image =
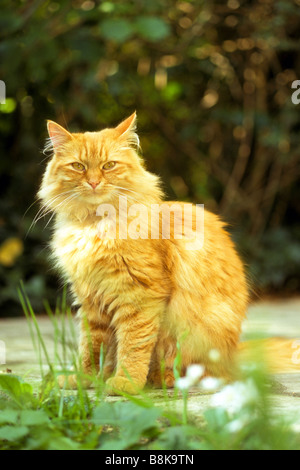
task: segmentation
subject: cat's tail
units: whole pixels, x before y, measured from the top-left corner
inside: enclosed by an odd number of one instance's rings
[[[254,361],[263,361],[270,373],[300,373],[300,339],[266,338],[268,339],[258,339],[239,343],[239,360],[242,363]]]

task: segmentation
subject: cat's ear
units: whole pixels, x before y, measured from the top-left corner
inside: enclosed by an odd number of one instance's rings
[[[59,148],[65,145],[65,144],[73,139],[72,135],[68,131],[58,124],[52,121],[48,120],[47,122],[47,126],[49,137],[50,142],[49,142],[52,146],[54,151],[56,152]]]
[[[136,131],[136,122],[137,118],[136,116],[136,112],[133,113],[133,114],[119,124],[115,129],[118,133],[119,137],[125,140],[129,143],[133,145],[139,146],[139,140],[138,136],[135,131]]]

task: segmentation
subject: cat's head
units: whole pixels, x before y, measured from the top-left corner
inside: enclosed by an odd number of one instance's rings
[[[136,114],[134,113],[115,128],[110,128],[97,132],[71,133],[52,121],[48,121],[49,145],[53,150],[53,155],[47,166],[38,196],[42,201],[44,206],[58,213],[74,214],[79,213],[83,217],[94,211],[99,204],[104,203],[117,204],[119,196],[126,196],[129,203],[146,202],[144,198],[157,199],[162,196],[158,178],[145,170],[143,162],[136,150],[139,142],[136,132]]]

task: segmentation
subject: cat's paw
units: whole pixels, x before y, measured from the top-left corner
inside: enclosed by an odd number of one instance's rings
[[[169,388],[173,388],[175,384],[175,379],[173,371],[169,370],[168,369],[165,373],[164,382],[166,387]]]
[[[60,375],[57,377],[57,381],[60,388],[63,389],[77,389],[77,375],[73,374],[74,375]]]
[[[109,395],[117,395],[121,392],[122,393],[123,392],[127,393],[131,395],[135,395],[139,393],[140,387],[139,387],[134,383],[126,378],[121,376],[115,376],[117,377],[112,377],[106,381],[106,390]]]
[[[149,373],[147,380],[154,388],[164,388],[162,387],[170,388],[174,388],[175,382],[175,380],[173,370],[166,370],[164,374],[164,377],[162,379],[162,375],[160,371],[153,371]]]
[[[69,389],[73,390],[78,388],[78,386],[80,386],[84,388],[89,388],[91,384],[90,380],[86,378],[81,378],[79,379],[78,375],[74,374],[70,375],[61,375],[57,377],[57,380],[58,384],[61,389]]]

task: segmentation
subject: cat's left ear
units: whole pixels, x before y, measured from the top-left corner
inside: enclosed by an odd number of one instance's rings
[[[119,124],[115,129],[119,135],[119,138],[121,138],[125,140],[134,145],[139,145],[139,139],[135,131],[136,131],[136,122],[137,118],[136,116],[136,112],[133,113],[133,114]]]
[[[59,150],[62,146],[68,142],[73,139],[72,134],[68,132],[68,131],[58,124],[52,121],[48,120],[47,123],[47,127],[50,140],[53,148],[55,152]]]

